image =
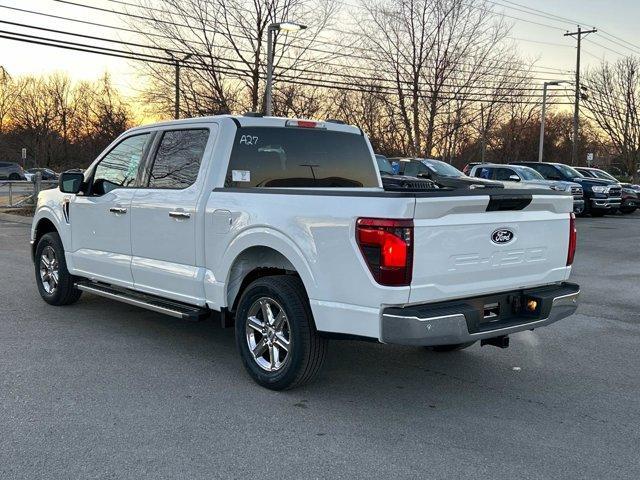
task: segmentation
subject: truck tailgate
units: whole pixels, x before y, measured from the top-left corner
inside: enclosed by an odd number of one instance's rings
[[[571,268],[566,266],[569,241],[569,220],[572,209],[572,197],[568,195],[521,195],[524,201],[518,202],[518,196],[471,196],[436,198],[416,198],[414,218],[414,258],[413,273],[409,303],[420,303],[438,300],[452,299],[542,285],[566,280]]]

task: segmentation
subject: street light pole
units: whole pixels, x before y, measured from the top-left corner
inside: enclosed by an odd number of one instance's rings
[[[553,81],[549,82],[544,82],[543,87],[543,98],[541,116],[541,121],[540,136],[539,145],[538,162],[543,162],[543,150],[544,138],[546,110],[546,106],[547,90],[548,86],[556,86],[563,82],[557,81]]]
[[[273,72],[273,44],[275,32],[280,31],[290,32],[303,30],[307,28],[305,25],[285,21],[268,25],[267,46],[267,78],[265,92],[265,112],[266,116],[272,116],[272,94]]]
[[[188,54],[181,58],[175,57],[171,51],[167,50],[165,51],[170,57],[174,64],[175,72],[175,89],[174,112],[174,118],[179,120],[180,116],[180,74],[181,62],[184,62],[190,58],[191,58],[192,54]]]

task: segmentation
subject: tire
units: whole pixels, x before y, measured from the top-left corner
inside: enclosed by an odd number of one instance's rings
[[[15,173],[11,173],[9,176],[9,180],[19,180],[21,179],[20,175],[19,175]]]
[[[622,214],[630,214],[636,211],[637,207],[620,207],[619,210]]]
[[[42,236],[37,245],[34,260],[36,281],[39,292],[44,301],[52,305],[59,306],[75,303],[83,293],[74,286],[75,278],[68,272],[65,259],[63,246],[59,235],[55,232],[51,232]]]
[[[256,383],[269,389],[280,390],[295,388],[311,381],[319,372],[326,356],[327,348],[327,339],[320,337],[316,329],[305,289],[299,278],[287,275],[260,278],[249,285],[242,294],[237,309],[235,323],[236,344],[246,370]],[[254,355],[251,350],[259,353]]]
[[[592,217],[602,217],[607,213],[606,210],[598,209],[591,209],[591,211],[590,212]]]
[[[426,347],[427,349],[435,352],[444,353],[458,351],[465,349],[475,344],[476,340],[471,342],[463,343],[459,344],[443,345],[432,346]]]

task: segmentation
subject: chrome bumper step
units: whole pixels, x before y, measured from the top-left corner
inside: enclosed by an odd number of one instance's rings
[[[76,288],[82,291],[94,294],[146,309],[178,318],[191,321],[200,321],[205,319],[211,314],[209,309],[190,305],[139,292],[124,288],[112,286],[100,283],[88,281],[80,281],[75,284]]]

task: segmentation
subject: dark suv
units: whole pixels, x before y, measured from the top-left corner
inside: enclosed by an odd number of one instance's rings
[[[624,214],[633,213],[636,209],[640,207],[640,185],[620,182],[622,189],[622,202],[619,208],[620,212]],[[606,171],[600,169],[588,167],[575,167],[584,177],[599,178],[618,182],[618,180]]]
[[[0,162],[0,179],[11,180],[24,180],[26,179],[23,168],[19,164],[15,163],[5,162]]]
[[[504,188],[502,183],[475,177],[469,177],[453,166],[443,161],[432,159],[406,158],[391,159],[399,165],[399,173],[403,175],[428,179],[433,181],[438,185],[442,187],[455,188]]]
[[[620,207],[622,190],[621,185],[615,181],[585,177],[576,170],[568,165],[557,163],[535,162],[513,162],[513,164],[527,166],[537,171],[545,178],[549,180],[556,180],[574,182],[582,185],[585,202],[585,214],[589,213],[593,216],[602,216],[607,213],[613,213]]]

